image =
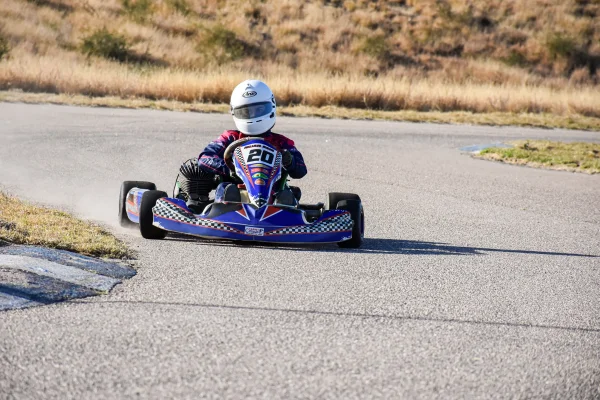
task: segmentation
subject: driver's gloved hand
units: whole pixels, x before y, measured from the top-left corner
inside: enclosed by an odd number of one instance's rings
[[[283,150],[282,155],[282,163],[285,168],[287,168],[291,166],[293,162],[293,157],[290,151],[286,150]]]

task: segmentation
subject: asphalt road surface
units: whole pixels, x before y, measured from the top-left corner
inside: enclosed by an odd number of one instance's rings
[[[457,150],[463,146],[523,138],[543,138],[600,141],[600,133],[569,131],[291,118],[278,118],[277,131],[291,135],[307,161],[309,173],[300,183],[306,201],[324,201],[327,191],[359,192],[366,207],[366,239],[361,250],[340,250],[334,245],[303,247],[244,246],[182,238],[148,241],[116,227],[118,190],[121,180],[150,180],[170,192],[179,165],[232,124],[229,116],[138,110],[101,109],[0,103],[0,183],[9,192],[104,222],[139,252],[138,275],[118,286],[108,295],[0,313],[0,398],[268,398],[600,398],[600,177],[519,167],[473,159]]]

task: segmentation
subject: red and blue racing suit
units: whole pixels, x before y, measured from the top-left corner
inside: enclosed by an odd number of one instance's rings
[[[224,176],[229,176],[229,169],[226,165],[223,159],[224,153],[227,147],[236,140],[249,136],[235,130],[227,130],[218,138],[207,146],[198,157],[198,164],[201,169],[207,172]],[[283,150],[288,150],[292,156],[292,161],[291,165],[285,168],[291,178],[296,179],[300,179],[306,175],[307,169],[301,154],[294,146],[294,141],[282,135],[269,131],[261,135],[251,137],[259,137],[263,139],[268,143]]]

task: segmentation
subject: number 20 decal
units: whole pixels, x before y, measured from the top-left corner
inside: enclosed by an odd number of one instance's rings
[[[272,165],[276,154],[265,149],[252,149],[248,154],[247,163],[257,162],[261,162],[267,164]]]

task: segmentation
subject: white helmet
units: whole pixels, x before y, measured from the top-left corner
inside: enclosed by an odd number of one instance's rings
[[[275,125],[276,117],[276,102],[272,91],[264,82],[257,80],[247,80],[239,84],[233,91],[230,104],[231,106],[231,113],[237,128],[240,132],[251,136],[263,134],[269,130]]]

